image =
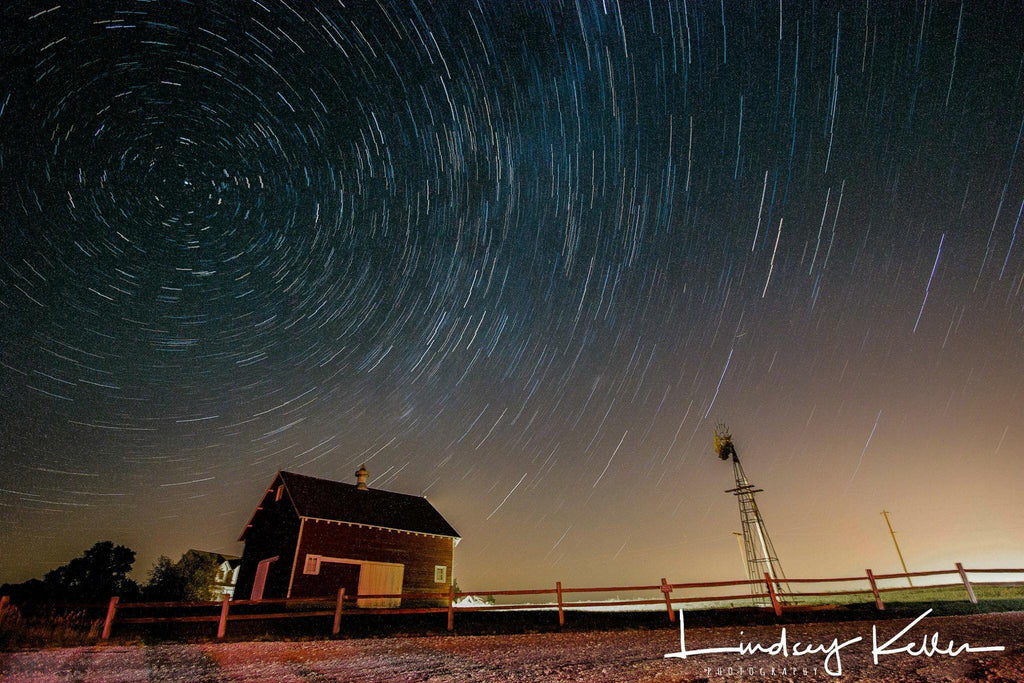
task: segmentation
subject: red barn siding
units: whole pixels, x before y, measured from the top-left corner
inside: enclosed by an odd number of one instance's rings
[[[286,597],[300,525],[300,520],[286,494],[279,502],[275,500],[276,487],[280,482],[278,478],[264,497],[245,534],[245,545],[235,593],[236,599],[249,599],[258,564],[263,559],[278,556],[278,560],[272,563],[268,572],[263,593],[264,598]]]
[[[311,554],[371,562],[397,563],[404,566],[402,593],[424,593],[447,592],[452,580],[453,541],[451,537],[434,536],[311,519],[306,518],[303,526],[290,593],[291,597],[324,596],[334,594],[340,586],[344,586],[347,595],[355,595],[358,583],[358,572],[341,564],[323,562],[319,575],[303,574],[306,555]],[[444,583],[435,583],[435,566],[446,566],[446,579]]]

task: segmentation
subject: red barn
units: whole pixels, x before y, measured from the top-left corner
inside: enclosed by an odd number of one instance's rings
[[[359,468],[356,486],[284,471],[278,472],[239,539],[246,542],[236,589],[237,598],[317,597],[333,595],[342,586],[347,594],[446,593],[451,585],[454,547],[460,539],[456,531],[425,498],[366,487],[367,470]],[[400,599],[360,599],[360,607],[397,607]]]

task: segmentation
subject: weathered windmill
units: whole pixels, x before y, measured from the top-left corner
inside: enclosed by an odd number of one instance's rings
[[[723,423],[715,427],[714,444],[716,453],[722,461],[731,459],[735,478],[735,488],[725,491],[737,497],[741,518],[743,547],[746,559],[748,578],[756,579],[768,574],[775,584],[786,584],[785,576],[755,499],[755,494],[764,490],[755,487],[748,481],[727,427]],[[790,592],[787,584],[786,591]]]

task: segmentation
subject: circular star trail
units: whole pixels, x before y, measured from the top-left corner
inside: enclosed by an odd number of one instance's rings
[[[1010,560],[998,539],[1021,531],[1024,519],[999,504],[1021,472],[1024,270],[1018,235],[1024,198],[1022,64],[1019,9],[955,4],[615,2],[396,2],[122,0],[96,3],[12,2],[0,9],[0,231],[0,449],[0,524],[16,550],[0,559],[5,581],[37,575],[108,535],[140,551],[140,565],[194,546],[228,551],[276,469],[347,481],[366,462],[373,486],[426,495],[462,534],[458,574],[465,584],[627,580],[653,573],[725,579],[737,575],[730,473],[711,456],[711,426],[728,421],[782,558],[791,575],[891,564],[878,510],[894,510],[915,564]]]

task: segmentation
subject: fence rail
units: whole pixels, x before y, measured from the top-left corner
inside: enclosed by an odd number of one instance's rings
[[[663,604],[670,622],[675,622],[674,605],[702,602],[760,600],[771,606],[777,616],[781,616],[784,609],[798,608],[800,598],[872,594],[877,610],[885,610],[882,593],[963,587],[968,601],[978,604],[974,586],[1024,586],[1024,581],[971,581],[967,574],[1024,574],[1024,568],[965,568],[958,562],[953,569],[875,575],[869,568],[863,576],[825,578],[777,578],[765,573],[763,578],[723,581],[670,583],[664,578],[657,584],[634,586],[588,587],[563,587],[560,581],[552,588],[455,592],[451,586],[447,592],[426,593],[346,595],[342,587],[336,595],[310,598],[274,598],[263,600],[229,600],[227,596],[220,602],[157,602],[121,603],[119,596],[112,596],[107,604],[70,604],[47,605],[53,608],[84,609],[107,609],[101,639],[109,639],[114,622],[121,624],[193,623],[218,622],[217,638],[224,638],[228,621],[243,621],[333,616],[332,634],[339,634],[345,605],[368,599],[433,600],[444,601],[444,606],[418,607],[359,608],[350,614],[432,614],[447,613],[447,629],[454,630],[454,613],[557,608],[559,625],[564,626],[566,609],[637,606]],[[457,599],[470,596],[555,596],[556,603],[491,604],[458,606]],[[566,601],[563,595],[579,593],[617,593],[660,591],[661,598],[600,601]],[[122,616],[125,610],[210,609],[219,608],[219,614],[200,615]],[[231,613],[232,608],[275,605],[296,606],[330,604],[331,609],[296,610],[284,612]],[[824,591],[791,591],[790,584],[828,584],[866,581],[865,588]],[[748,591],[743,593],[711,596],[679,595],[682,590],[746,586]],[[909,578],[957,576],[958,582],[913,586]],[[909,587],[878,586],[878,581],[907,579]],[[10,604],[9,596],[0,596],[0,612]]]

